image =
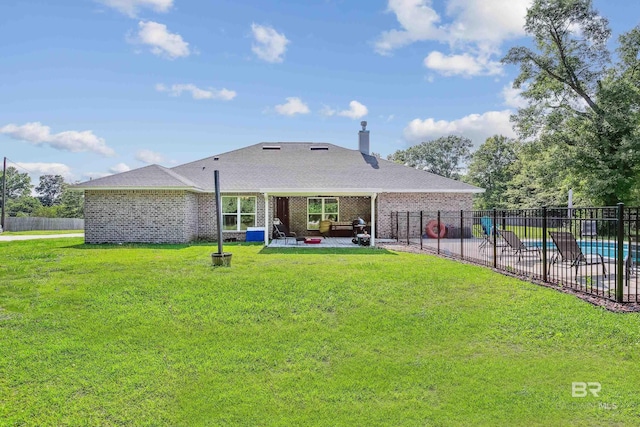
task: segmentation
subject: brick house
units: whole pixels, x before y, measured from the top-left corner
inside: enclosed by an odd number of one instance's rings
[[[391,211],[471,210],[473,194],[485,191],[471,185],[374,157],[369,152],[369,131],[364,129],[359,132],[359,150],[353,150],[326,143],[261,143],[171,168],[153,165],[85,182],[74,186],[85,193],[85,242],[90,243],[121,243],[128,242],[183,243],[196,240],[213,240],[217,239],[214,181],[214,170],[219,170],[223,213],[223,237],[244,240],[248,227],[265,227],[265,245],[271,235],[273,219],[278,218],[297,234],[305,236],[318,235],[319,222],[324,219],[349,224],[359,216],[370,224],[373,245],[376,238],[392,238]]]

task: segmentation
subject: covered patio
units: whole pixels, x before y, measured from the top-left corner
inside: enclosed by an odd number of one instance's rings
[[[292,246],[317,247],[358,247],[351,240],[351,222],[360,216],[365,219],[370,236],[370,245],[375,247],[377,239],[376,232],[376,206],[377,192],[364,192],[355,190],[341,191],[330,191],[320,188],[303,191],[281,191],[272,190],[263,192],[264,208],[264,245],[270,247],[288,247]],[[294,232],[298,236],[322,239],[320,243],[305,243],[294,238],[270,240],[275,218],[285,225],[285,229]],[[330,220],[334,224],[343,224],[348,230],[340,229],[341,233],[335,236],[333,228],[326,238],[322,237],[318,227],[321,220]],[[320,202],[322,208],[316,212],[310,207],[316,202]],[[329,200],[333,204],[328,209]]]

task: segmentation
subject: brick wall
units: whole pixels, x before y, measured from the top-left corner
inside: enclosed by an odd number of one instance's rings
[[[86,190],[85,195],[85,242],[90,243],[114,243],[137,242],[162,243],[184,243],[194,240],[216,241],[215,194],[196,194],[185,191],[155,190],[106,191]],[[452,211],[472,209],[472,195],[461,193],[381,193],[377,199],[377,236],[381,238],[393,238],[391,212],[400,211]],[[359,216],[370,222],[370,197],[340,197],[340,221],[350,221]],[[302,236],[319,233],[307,230],[307,197],[291,197],[289,201],[291,230]],[[264,227],[264,197],[260,194],[242,194],[256,196],[257,204],[256,226]],[[275,198],[269,197],[269,226],[266,232],[270,234],[275,210]],[[225,232],[223,238],[235,238],[241,241],[245,240],[245,232]],[[224,194],[232,197],[237,194]]]
[[[376,236],[380,238],[390,238],[394,237],[394,233],[391,215],[392,212],[401,211],[418,212],[423,211],[427,212],[448,211],[471,210],[473,202],[473,195],[468,193],[380,193],[377,198],[377,227]],[[420,235],[417,230],[415,235]]]
[[[90,243],[124,243],[133,242],[156,243],[184,243],[192,240],[197,233],[196,228],[198,219],[195,204],[196,199],[194,194],[184,191],[135,190],[123,191],[104,191],[86,190],[85,195],[85,242]]]

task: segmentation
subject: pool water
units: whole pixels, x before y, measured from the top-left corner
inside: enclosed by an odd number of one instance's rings
[[[578,244],[585,255],[594,254],[599,254],[606,258],[615,258],[617,253],[617,242],[590,240],[588,241],[578,241]],[[524,245],[538,247],[542,247],[542,241],[527,241]],[[640,248],[634,247],[633,253],[635,261],[640,261]],[[625,242],[623,252],[623,258],[626,258],[629,252],[629,244]],[[553,241],[547,241],[547,248],[551,250],[556,250],[556,247]]]

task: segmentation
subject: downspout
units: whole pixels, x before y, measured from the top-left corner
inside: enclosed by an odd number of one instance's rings
[[[371,197],[371,223],[370,242],[370,246],[375,247],[375,239],[376,219],[375,215],[376,209],[376,205],[377,193],[373,193]]]
[[[269,241],[269,234],[270,230],[269,225],[269,216],[268,195],[265,191],[265,193],[263,193],[264,197],[264,210],[265,220],[264,225],[265,223],[264,238],[264,245],[268,247]]]

